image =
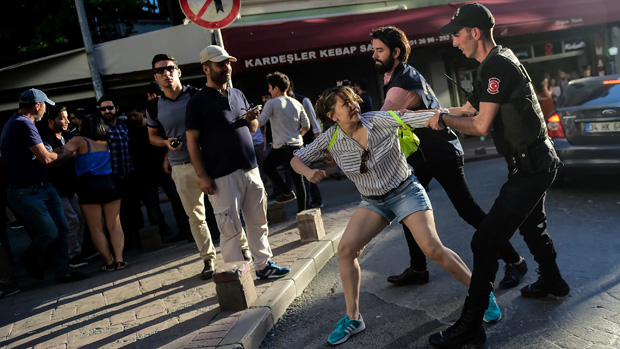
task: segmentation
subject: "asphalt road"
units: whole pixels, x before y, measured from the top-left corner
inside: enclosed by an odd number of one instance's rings
[[[485,325],[488,339],[485,348],[620,348],[620,266],[617,261],[620,250],[620,217],[620,183],[617,176],[592,172],[573,178],[569,187],[549,190],[547,201],[549,230],[558,252],[558,264],[571,288],[570,296],[563,298],[527,299],[520,297],[519,288],[495,291],[504,319],[494,326]],[[445,328],[458,318],[467,289],[437,266],[429,262],[431,281],[428,285],[395,287],[384,281],[387,275],[400,273],[408,264],[408,252],[400,225],[393,224],[371,241],[359,259],[362,270],[360,308],[368,328],[339,347],[348,348],[428,348],[427,339],[430,334]],[[295,302],[267,336],[260,348],[314,348],[329,347],[326,340],[334,325],[345,313],[344,297],[338,271],[338,259],[334,257]],[[429,192],[435,211],[436,224],[443,244],[456,251],[471,268],[472,258],[469,243],[474,229],[460,219],[440,186],[432,181]],[[506,177],[506,168],[502,158],[466,164],[466,172],[472,192],[483,209],[488,210]],[[536,281],[536,264],[518,232],[511,241],[528,263],[529,271],[521,285]],[[359,200],[357,193],[339,192],[338,196]],[[503,269],[499,269],[497,281],[503,276]]]

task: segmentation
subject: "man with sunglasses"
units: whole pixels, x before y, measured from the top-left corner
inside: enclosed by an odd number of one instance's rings
[[[181,71],[175,58],[166,54],[156,54],[152,60],[152,67],[154,71],[154,79],[161,86],[163,93],[158,97],[150,101],[147,108],[147,122],[150,141],[153,145],[167,148],[171,174],[184,209],[189,219],[190,230],[205,266],[200,274],[200,278],[204,280],[210,279],[214,271],[216,259],[216,252],[213,243],[213,236],[219,237],[219,232],[210,203],[206,201],[192,163],[185,138],[185,112],[189,99],[199,91],[193,86],[183,86],[180,80]],[[247,242],[242,240],[241,244],[245,247],[244,258],[249,260],[250,256],[247,250]],[[209,224],[204,220],[212,217],[213,224]]]
[[[418,128],[413,130],[420,140],[419,149],[407,159],[420,183],[426,188],[434,177],[444,189],[461,218],[474,227],[478,227],[486,214],[474,200],[467,185],[463,167],[464,163],[463,150],[458,138],[451,129],[436,131],[426,128]],[[385,101],[381,111],[407,109],[412,110],[441,108],[432,89],[423,76],[407,62],[411,49],[405,34],[397,27],[382,27],[375,30],[370,34],[373,48],[373,58],[377,72],[384,75],[384,85]],[[424,284],[429,281],[429,274],[426,268],[426,258],[413,238],[407,227],[403,226],[410,256],[410,265],[402,274],[389,276],[387,281],[397,285]],[[506,275],[500,283],[500,288],[516,287],[527,270],[525,262],[509,242],[499,253],[506,263]],[[485,322],[497,322],[501,316],[499,309],[496,314],[486,314]]]
[[[120,218],[125,236],[125,250],[139,249],[141,245],[139,234],[139,230],[144,227],[144,221],[139,200],[139,194],[136,189],[138,187],[135,182],[137,179],[135,175],[135,167],[131,158],[129,147],[129,131],[125,121],[118,118],[119,109],[117,105],[115,97],[110,95],[103,95],[98,101],[98,107],[105,124],[108,131],[109,139],[108,143],[113,174],[116,179],[119,190],[122,194],[121,199]]]

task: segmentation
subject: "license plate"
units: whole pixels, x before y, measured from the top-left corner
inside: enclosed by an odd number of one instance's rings
[[[620,122],[604,122],[600,123],[586,123],[586,127],[585,129],[587,133],[600,132],[620,132]]]

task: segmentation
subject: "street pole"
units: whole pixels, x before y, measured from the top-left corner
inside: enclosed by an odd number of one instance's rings
[[[220,29],[213,29],[212,32],[215,38],[215,45],[217,45],[225,49],[223,40]],[[232,80],[228,82],[228,87],[229,85],[232,89],[233,85]]]
[[[83,0],[75,0],[76,7],[83,40],[92,81],[97,100],[103,96],[103,87],[101,78],[94,53],[93,45],[87,20],[86,13],[83,2]]]

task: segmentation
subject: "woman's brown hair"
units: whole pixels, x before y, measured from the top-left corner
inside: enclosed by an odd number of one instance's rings
[[[363,101],[360,96],[348,86],[336,86],[324,90],[315,104],[315,111],[320,121],[325,125],[333,125],[334,123],[332,119],[328,115],[328,113],[333,112],[335,106],[337,102],[337,95],[346,103],[359,103]]]

